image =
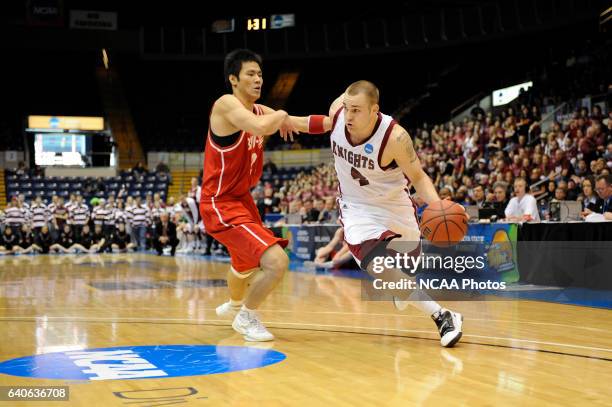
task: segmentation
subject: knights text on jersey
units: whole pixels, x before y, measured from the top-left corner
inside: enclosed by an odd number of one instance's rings
[[[383,152],[393,128],[396,123],[390,116],[378,113],[378,119],[372,135],[364,141],[358,144],[353,143],[345,126],[344,109],[337,114],[331,136],[331,146],[340,187],[341,199],[348,202],[374,205],[399,203],[411,205],[407,188],[407,179],[400,168],[393,162],[383,167],[381,163]]]
[[[214,198],[215,201],[230,200],[249,194],[251,188],[257,185],[263,171],[263,145],[264,137],[260,135],[255,135],[242,131],[238,139],[234,144],[227,147],[221,147],[214,143],[211,136],[210,128],[206,141],[202,187],[200,200],[209,201]],[[254,113],[258,115],[263,115],[263,109],[255,104]]]

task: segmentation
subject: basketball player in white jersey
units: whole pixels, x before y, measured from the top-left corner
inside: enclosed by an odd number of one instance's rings
[[[382,247],[390,253],[401,252],[415,256],[420,254],[420,232],[413,203],[409,194],[407,177],[420,197],[429,204],[440,200],[431,180],[423,170],[409,134],[389,116],[379,112],[379,92],[375,85],[367,81],[359,81],[350,85],[345,92],[331,106],[328,116],[310,116],[305,119],[295,118],[294,126],[301,132],[323,133],[331,130],[331,145],[340,188],[340,215],[349,249],[360,267],[372,275],[385,281],[400,281],[407,277],[402,271],[395,269],[387,270],[381,274],[373,274],[372,261]],[[442,347],[453,347],[462,336],[462,315],[443,308],[423,292],[419,290],[411,292],[408,302],[431,317],[439,328]],[[396,298],[394,302],[398,309],[404,309],[407,303]]]

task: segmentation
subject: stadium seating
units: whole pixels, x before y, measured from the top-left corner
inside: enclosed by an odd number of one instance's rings
[[[103,178],[105,193],[97,195],[89,186],[96,182],[96,178],[88,177],[33,177],[27,174],[19,175],[15,174],[13,170],[5,170],[6,182],[6,191],[9,198],[18,194],[24,194],[28,200],[36,196],[42,196],[44,200],[49,201],[54,194],[65,198],[74,193],[80,193],[86,200],[96,196],[107,196],[112,193],[116,195],[123,185],[130,195],[140,195],[143,199],[146,195],[158,193],[164,198],[168,193],[168,180],[165,174],[158,174],[154,172],[149,172],[139,177],[134,176],[131,172],[122,172],[119,176]]]

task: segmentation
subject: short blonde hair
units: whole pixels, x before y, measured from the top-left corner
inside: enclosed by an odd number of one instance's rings
[[[361,93],[365,94],[369,100],[371,105],[378,104],[379,102],[379,91],[377,87],[371,82],[365,80],[361,80],[353,83],[347,88],[346,93],[351,96],[354,96]]]

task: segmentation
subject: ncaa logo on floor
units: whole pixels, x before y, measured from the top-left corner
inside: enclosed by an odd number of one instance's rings
[[[285,354],[272,350],[243,346],[183,345],[159,345],[157,346],[135,346],[89,349],[83,350],[49,353],[18,358],[0,363],[0,374],[45,379],[89,380],[117,380],[174,377],[216,374],[259,368],[278,363],[286,358]]]

